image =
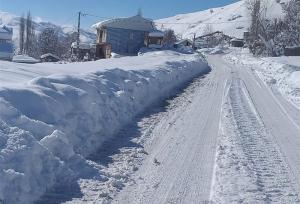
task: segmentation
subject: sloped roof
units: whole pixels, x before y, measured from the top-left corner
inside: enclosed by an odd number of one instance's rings
[[[156,30],[154,31],[153,31],[149,33],[149,37],[164,37],[164,33],[162,31]]]
[[[98,29],[103,28],[101,27],[117,28],[133,30],[146,31],[151,31],[155,29],[155,27],[152,20],[141,17],[143,16],[137,15],[136,16],[125,18],[116,18],[103,21],[96,24],[92,26],[93,28]]]
[[[0,33],[5,33],[12,34],[12,28],[9,28],[5,26],[1,27],[0,28]]]
[[[0,39],[8,40],[12,40],[13,33],[13,29],[11,28],[9,28],[5,26],[1,27],[0,28]]]
[[[46,53],[48,54],[45,54],[39,57],[42,59],[49,57],[52,57],[58,59],[56,60],[60,60],[61,59],[57,56],[51,53]]]
[[[188,42],[192,44],[193,42],[191,40],[187,39],[183,39],[175,43],[177,45],[181,44],[185,42]]]

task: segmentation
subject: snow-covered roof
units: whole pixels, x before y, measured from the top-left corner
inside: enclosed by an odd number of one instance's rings
[[[12,34],[13,33],[13,29],[5,26],[1,27],[0,28],[0,33],[7,33]]]
[[[48,54],[45,54],[39,57],[42,59],[49,57],[52,57],[58,59],[59,60],[61,59],[57,56],[51,53],[46,53]]]
[[[79,46],[80,49],[90,49],[96,46],[94,45],[96,44],[84,43],[80,43]],[[77,48],[77,42],[73,42],[71,45],[72,48]]]
[[[13,33],[13,29],[11,28],[9,28],[5,26],[1,27],[0,28],[0,39],[11,40],[12,40]]]
[[[151,31],[155,29],[155,27],[152,20],[141,17],[143,16],[137,15],[136,16],[125,18],[116,18],[103,21],[96,24],[92,26],[93,28],[98,29],[103,28],[101,27],[117,28],[134,30],[145,31]]]
[[[194,43],[190,40],[188,39],[183,39],[175,43],[177,45],[187,42],[192,43],[190,44]]]
[[[149,33],[149,37],[164,37],[164,33],[161,31],[157,30]]]
[[[231,42],[237,42],[237,41],[241,42],[245,41],[243,39],[235,38],[234,38],[229,41]]]

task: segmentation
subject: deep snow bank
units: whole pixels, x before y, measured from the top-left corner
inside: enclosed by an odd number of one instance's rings
[[[129,61],[134,60],[136,65],[129,69],[116,68],[105,70],[103,66],[99,66],[98,71],[93,68],[93,72],[78,74],[55,75],[36,77],[22,85],[0,84],[0,199],[6,203],[30,203],[38,198],[48,189],[58,182],[68,182],[72,177],[76,177],[76,167],[85,157],[100,147],[103,142],[116,134],[118,130],[155,101],[168,97],[175,88],[201,74],[210,71],[207,65],[197,54],[187,55],[172,52],[146,53],[143,57],[137,57],[125,58]],[[158,59],[162,61],[151,69],[143,69],[146,57],[152,60]],[[68,66],[79,66],[74,63]],[[86,64],[82,63],[83,70]]]

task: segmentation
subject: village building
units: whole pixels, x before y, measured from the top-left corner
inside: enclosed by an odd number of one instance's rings
[[[239,39],[235,38],[231,40],[230,43],[232,47],[243,47],[244,45],[245,44],[243,39]]]
[[[294,46],[292,47],[285,47],[284,50],[284,55],[287,56],[300,56],[300,46]]]
[[[49,53],[45,54],[41,56],[40,57],[41,62],[57,62],[61,60],[59,57],[53,54]]]
[[[192,49],[193,45],[193,42],[191,40],[187,39],[183,39],[175,43],[174,44],[174,48],[178,48],[183,46],[187,47],[191,47]]]
[[[5,26],[1,27],[0,28],[0,59],[5,60],[12,60],[14,53],[13,43],[12,41],[13,33],[13,29]]]
[[[211,33],[197,37],[195,40],[195,47],[199,49],[206,48],[212,48],[217,46],[218,45],[225,44],[229,44],[232,37],[229,36],[220,31],[216,31],[216,32]]]
[[[97,50],[96,44],[84,43],[79,43],[79,47],[77,44],[77,42],[73,42],[71,46],[71,50],[72,56],[82,61],[86,61],[98,59],[96,57],[96,48]]]
[[[157,30],[155,31],[150,32],[145,40],[146,41],[145,44],[148,48],[161,49],[163,47],[163,43],[164,33],[160,31]]]
[[[135,16],[126,18],[117,18],[104,21],[98,23],[93,26],[97,31],[97,46],[99,47],[96,51],[101,51],[103,47],[111,46],[111,51],[118,54],[125,55],[136,55],[142,47],[144,47],[148,45],[160,47],[162,46],[162,37],[161,33],[155,32],[156,30],[155,26],[152,20],[143,18],[140,14]],[[98,55],[98,53],[95,54]]]

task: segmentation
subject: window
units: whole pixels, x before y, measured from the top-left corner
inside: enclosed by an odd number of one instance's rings
[[[7,43],[12,43],[12,41],[10,40],[0,39],[0,43],[2,44]]]

